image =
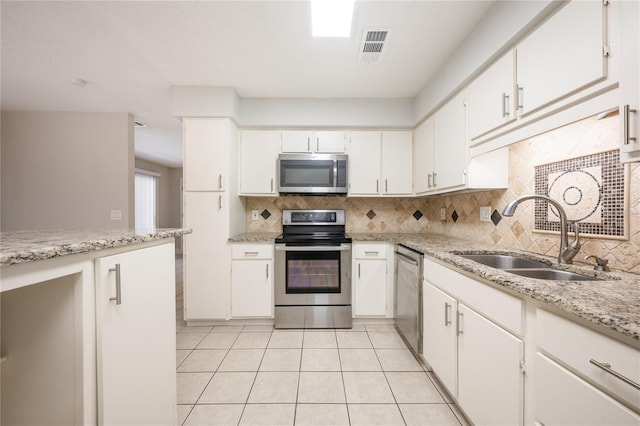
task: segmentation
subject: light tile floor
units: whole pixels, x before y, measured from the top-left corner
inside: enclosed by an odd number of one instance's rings
[[[459,425],[468,425],[457,408],[439,388],[437,383],[414,357],[392,325],[358,325],[350,330],[276,330],[271,326],[252,325],[208,326],[187,327],[182,318],[182,258],[176,258],[177,350],[178,425]]]

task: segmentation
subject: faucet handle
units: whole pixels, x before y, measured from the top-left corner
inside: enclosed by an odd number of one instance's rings
[[[607,266],[608,262],[608,260],[599,257],[594,255],[589,255],[583,259],[588,260],[592,258],[596,261],[596,265],[594,265],[594,270],[601,271],[610,271],[609,267]]]

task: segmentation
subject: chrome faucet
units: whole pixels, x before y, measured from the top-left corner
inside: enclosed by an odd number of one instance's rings
[[[552,205],[557,211],[559,215],[561,240],[559,253],[558,262],[562,264],[571,264],[573,259],[579,252],[581,245],[579,235],[579,229],[578,222],[573,222],[573,230],[575,234],[575,239],[570,245],[568,242],[568,230],[569,224],[566,213],[562,206],[556,200],[544,195],[534,194],[521,196],[511,201],[504,209],[502,215],[508,217],[512,217],[517,207],[521,202],[533,199],[540,199],[545,201]]]

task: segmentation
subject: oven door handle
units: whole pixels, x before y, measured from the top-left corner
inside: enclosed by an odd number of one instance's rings
[[[346,251],[352,249],[351,245],[347,244],[343,244],[340,246],[294,246],[276,245],[274,250],[281,251]]]

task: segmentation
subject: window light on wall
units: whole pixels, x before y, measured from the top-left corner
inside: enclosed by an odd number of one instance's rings
[[[312,37],[338,37],[347,38],[351,36],[351,29],[353,17],[354,5],[354,0],[311,0]]]

